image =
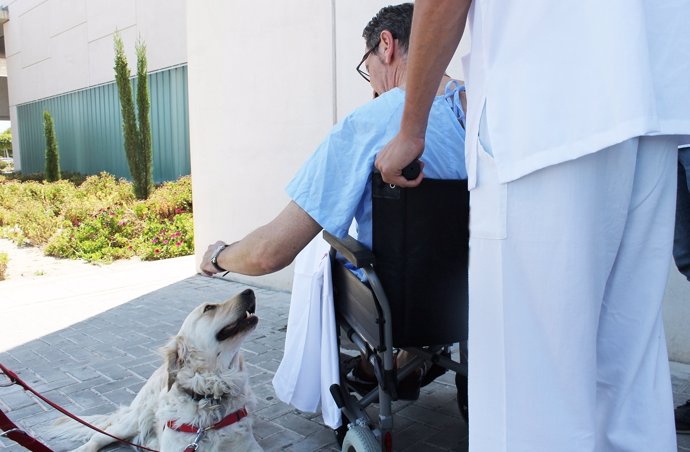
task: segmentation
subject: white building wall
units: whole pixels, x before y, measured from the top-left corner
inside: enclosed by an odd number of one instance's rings
[[[271,220],[289,200],[282,189],[334,122],[334,86],[332,50],[332,5],[330,1],[312,0],[293,2],[222,0],[208,0],[203,8],[190,1],[188,9],[190,143],[195,219],[195,243],[198,262],[208,244],[218,239],[236,241],[258,226]],[[289,290],[291,278],[289,270],[253,281]]]
[[[131,69],[135,73],[136,61],[134,45],[137,38],[141,37],[147,45],[148,69],[152,71],[187,63],[186,0],[8,0],[2,3],[8,7],[10,20],[4,24],[4,29],[7,61],[10,120],[15,126],[17,105],[109,82],[114,80],[114,58],[113,33],[118,29],[122,37]],[[15,162],[19,164],[20,144],[15,140],[19,135],[18,130],[13,130],[13,148],[15,152]]]
[[[186,0],[15,0],[6,2],[11,20],[4,25],[8,72],[10,105],[16,105],[107,82],[114,81],[114,61],[113,34],[117,29],[121,33],[131,68],[136,64],[134,45],[137,38],[141,37],[147,45],[149,71],[186,63]]]

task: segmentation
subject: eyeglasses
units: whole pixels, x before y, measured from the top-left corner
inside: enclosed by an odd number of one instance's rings
[[[369,55],[377,49],[379,42],[377,41],[375,45],[371,47],[368,51],[366,51],[360,62],[357,66],[356,69],[359,74],[368,82],[370,82],[370,76],[366,71],[366,70],[361,69],[361,67],[365,62]]]

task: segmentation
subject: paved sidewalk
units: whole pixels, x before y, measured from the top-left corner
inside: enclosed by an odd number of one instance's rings
[[[43,318],[49,301],[65,306],[61,321],[83,314],[77,308],[103,297],[108,298],[114,307],[64,328],[41,334],[34,328],[36,338],[25,343],[7,346],[12,340],[4,329],[0,335],[0,361],[47,397],[77,414],[111,413],[119,404],[128,404],[148,377],[161,362],[157,351],[178,329],[183,319],[194,306],[206,301],[223,300],[244,289],[247,285],[193,274],[193,261],[172,263],[176,269],[167,268],[161,260],[156,270],[142,263],[129,269],[110,273],[113,281],[107,289],[103,289],[104,282],[90,270],[81,282],[76,274],[53,280],[37,280],[25,285],[26,298],[16,286],[6,289],[0,284],[0,311],[6,325],[18,331],[30,323],[30,315]],[[319,415],[300,412],[278,400],[273,391],[271,381],[282,356],[290,293],[254,288],[257,296],[257,314],[260,318],[259,326],[245,344],[245,353],[258,403],[255,413],[255,435],[266,451],[338,451],[332,430],[322,425]],[[422,399],[416,403],[396,402],[396,450],[425,451],[451,451],[466,450],[466,428],[456,408],[454,379],[447,374],[424,389]],[[40,437],[42,429],[60,415],[16,386],[0,389],[0,406],[14,420]],[[174,273],[186,266],[189,276],[161,288],[130,298],[127,291],[143,274]],[[0,437],[0,450],[18,451],[22,448]],[[2,309],[8,292],[12,293],[10,319]],[[68,450],[78,445],[51,442],[50,446],[58,450]],[[30,301],[34,296],[42,299],[38,305],[26,304],[22,310],[21,300]],[[121,298],[132,301],[118,304],[117,280],[122,287]],[[115,446],[108,450],[132,450],[126,447]],[[47,318],[56,317],[56,312],[49,312]],[[78,303],[67,303],[76,296]]]
[[[193,307],[203,302],[223,300],[244,289],[248,285],[194,275],[193,258],[183,258],[155,263],[141,263],[120,269],[104,267],[99,271],[35,281],[20,288],[21,284],[0,283],[0,362],[17,372],[28,383],[52,400],[77,414],[111,413],[119,404],[128,404],[148,377],[161,362],[157,351],[171,335],[176,333],[182,320]],[[257,296],[257,314],[260,318],[259,326],[245,344],[245,353],[258,403],[255,413],[255,435],[266,451],[338,451],[332,431],[323,426],[318,415],[300,412],[276,399],[271,382],[282,356],[290,293],[254,288]],[[458,412],[453,377],[448,373],[424,389],[418,402],[395,402],[394,449],[405,451],[467,451],[467,429]],[[14,420],[40,437],[43,428],[60,415],[16,386],[0,389],[0,407]],[[690,395],[690,366],[672,363],[676,403],[684,402]],[[0,452],[24,450],[5,438],[0,438]],[[690,436],[679,436],[679,451],[690,451]],[[51,442],[50,446],[56,450],[73,449],[77,444]],[[132,450],[122,446],[112,446],[108,450]],[[15,337],[24,330],[29,331],[20,340]],[[165,284],[163,277],[178,278]]]

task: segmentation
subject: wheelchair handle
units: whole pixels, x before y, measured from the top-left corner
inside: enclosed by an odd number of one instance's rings
[[[402,169],[402,174],[405,179],[410,180],[415,180],[419,175],[421,171],[421,165],[419,160],[416,159]]]

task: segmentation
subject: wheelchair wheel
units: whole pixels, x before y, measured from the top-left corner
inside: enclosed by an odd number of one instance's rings
[[[358,425],[349,429],[343,441],[342,448],[342,452],[377,452],[381,450],[381,446],[376,439],[373,432],[368,427]]]

